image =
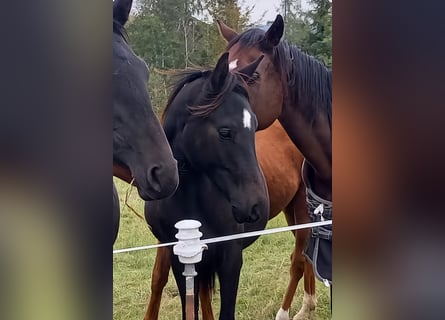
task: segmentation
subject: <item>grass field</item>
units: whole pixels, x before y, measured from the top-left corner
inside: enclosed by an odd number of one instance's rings
[[[241,275],[236,308],[236,320],[252,320],[275,319],[275,315],[281,304],[287,285],[290,260],[294,239],[290,232],[262,236],[253,244],[244,251],[244,262]],[[114,306],[113,314],[115,320],[130,320],[137,319],[142,320],[145,314],[147,300],[150,294],[151,273],[155,257],[155,250],[144,250],[135,252],[115,254],[113,258],[114,274],[113,286]],[[132,247],[157,243],[145,222],[139,218],[124,205],[125,198],[129,185],[115,178],[116,186],[120,196],[121,204],[121,219],[119,235],[114,247],[116,249]],[[171,271],[168,284],[164,290],[160,313],[160,320],[181,320],[180,301]],[[317,288],[318,306],[311,319],[323,320],[331,318],[329,290],[320,281],[316,281]],[[143,201],[138,197],[136,189],[133,189],[127,202],[139,213],[143,216]],[[301,306],[303,292],[303,283],[300,281],[290,312],[292,318]],[[268,223],[267,228],[286,226],[284,215],[280,215]],[[218,290],[213,299],[213,306],[217,320],[219,312],[219,297]]]

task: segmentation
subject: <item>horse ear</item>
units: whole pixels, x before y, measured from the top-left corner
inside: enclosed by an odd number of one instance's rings
[[[283,35],[284,31],[284,21],[282,16],[278,14],[275,20],[272,25],[271,25],[267,31],[261,44],[264,49],[267,50],[271,50],[274,48],[273,47],[277,46],[281,39]]]
[[[259,57],[253,62],[246,66],[242,68],[237,71],[246,81],[250,78],[251,78],[258,66],[264,57],[264,55],[262,55]]]
[[[216,22],[217,20],[218,29],[223,38],[228,42],[229,42],[239,34],[234,30],[229,27],[221,21],[217,19]]]
[[[124,25],[127,21],[128,20],[132,5],[133,0],[115,0],[113,4],[113,19],[117,21],[122,25]]]
[[[226,80],[229,71],[229,67],[228,58],[229,54],[230,53],[226,52],[222,54],[217,63],[216,66],[211,74],[210,79],[210,84],[212,89],[216,91],[217,91],[222,88]]]

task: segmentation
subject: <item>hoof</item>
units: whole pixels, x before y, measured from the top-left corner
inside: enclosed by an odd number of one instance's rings
[[[293,320],[309,320],[310,318],[311,312],[315,310],[317,304],[317,300],[315,295],[312,296],[304,292],[303,304],[299,312],[294,316]]]
[[[301,310],[293,317],[293,320],[309,320],[310,318],[310,312],[305,312]]]
[[[288,310],[286,311],[281,308],[280,308],[276,315],[275,320],[289,320],[289,312]]]

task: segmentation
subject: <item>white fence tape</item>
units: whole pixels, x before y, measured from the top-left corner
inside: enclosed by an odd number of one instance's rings
[[[238,239],[264,235],[276,233],[296,230],[315,227],[323,226],[332,224],[332,220],[326,220],[326,221],[310,223],[296,225],[263,230],[243,233],[206,239],[202,239],[201,242],[205,244],[227,241]],[[171,246],[178,244],[177,240],[176,242],[163,243],[152,245],[130,248],[113,250],[113,254],[129,252],[150,249],[155,249],[155,248]]]

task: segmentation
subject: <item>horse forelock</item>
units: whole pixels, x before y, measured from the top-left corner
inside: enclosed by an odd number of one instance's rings
[[[198,79],[202,78],[206,78],[210,72],[209,70],[185,70],[180,72],[176,72],[173,76],[173,88],[163,112],[161,118],[161,122],[164,122],[166,116],[169,111],[170,113],[170,107],[173,102],[176,98],[180,91],[188,84]]]
[[[226,51],[229,51],[235,44],[239,44],[240,46],[249,48],[252,47],[258,46],[260,42],[263,38],[265,33],[265,31],[259,28],[253,28],[245,31],[241,33],[236,36],[229,42],[228,43],[226,47]]]
[[[208,85],[203,88],[200,95],[193,106],[189,106],[188,110],[190,111],[192,115],[204,117],[207,116],[222,105],[225,99],[230,92],[235,92],[240,94],[244,96],[248,99],[247,92],[242,84],[242,80],[241,76],[235,73],[228,72],[227,76],[223,86],[219,89],[215,91]]]
[[[248,99],[248,95],[246,90],[242,84],[242,77],[237,74],[233,74],[229,72],[222,87],[215,91],[211,86],[207,83],[201,88],[193,104],[187,107],[187,108],[191,115],[201,117],[205,117],[207,116],[223,104],[225,97],[232,91],[242,95]],[[167,113],[168,113],[171,105],[179,93],[183,90],[190,90],[187,85],[199,79],[207,80],[210,76],[213,70],[187,70],[175,74],[175,76],[180,78],[176,83],[172,92],[168,100],[167,105],[162,115],[162,121],[164,121]]]

